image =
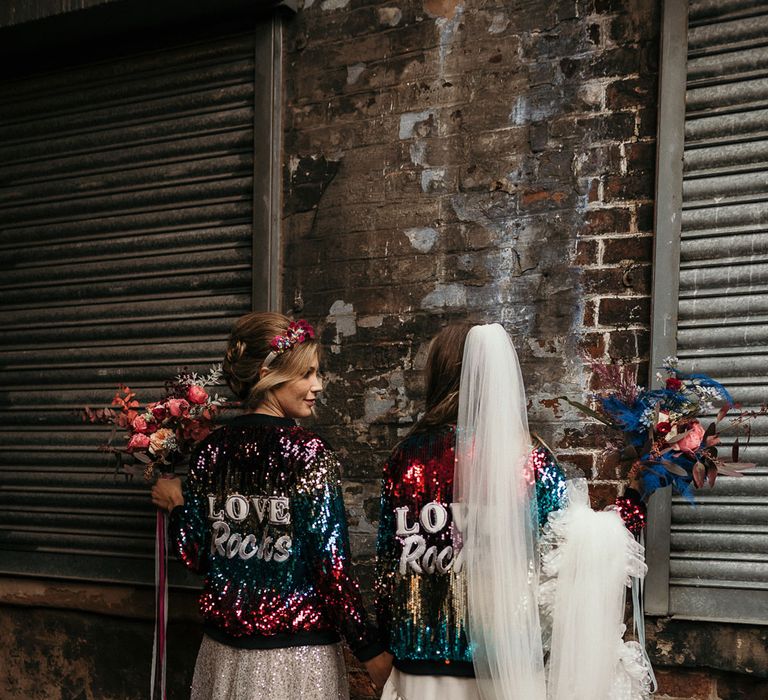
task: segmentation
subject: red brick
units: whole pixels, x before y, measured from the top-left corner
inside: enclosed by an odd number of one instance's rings
[[[591,505],[594,510],[601,510],[614,503],[618,495],[618,491],[619,487],[618,483],[610,483],[603,482],[599,483],[589,483],[588,487]]]
[[[606,87],[606,105],[608,109],[627,109],[646,105],[649,101],[649,97],[655,90],[655,81],[644,78],[629,78],[615,81]]]
[[[586,293],[590,294],[605,295],[617,295],[626,294],[628,287],[624,268],[617,266],[615,267],[607,267],[595,269],[586,269],[581,271],[580,278],[583,286]]]
[[[654,222],[655,208],[653,204],[642,204],[637,207],[635,217],[637,232],[654,232]]]
[[[603,239],[603,252],[601,262],[605,265],[615,264],[625,261],[650,263],[652,258],[653,242],[653,238],[649,236],[643,236],[635,235],[630,237]]]
[[[561,208],[570,203],[573,198],[573,194],[561,190],[532,188],[523,191],[520,196],[520,209],[530,213],[544,211]]]
[[[715,689],[715,681],[709,673],[701,671],[693,671],[685,669],[656,669],[656,675],[659,686],[658,695],[663,697],[664,695],[674,698],[683,698],[687,700],[713,700]]]
[[[646,331],[623,330],[609,332],[607,353],[612,360],[631,362],[647,358],[649,333]]]
[[[654,107],[650,107],[639,110],[637,113],[637,118],[636,133],[639,138],[653,137],[655,138],[657,134],[657,109]]]
[[[584,303],[584,311],[582,321],[584,327],[592,327],[596,325],[596,305],[594,300],[586,300]]]
[[[655,171],[656,159],[656,142],[642,141],[644,142],[631,142],[624,145],[627,173],[635,173],[647,171]]]
[[[581,240],[577,241],[575,254],[572,259],[572,263],[576,265],[588,265],[597,263],[598,246],[598,242],[592,239]]]
[[[594,359],[600,359],[604,357],[606,350],[606,344],[605,335],[602,333],[585,333],[579,341],[580,350],[587,356]]]
[[[598,323],[603,326],[614,325],[620,327],[641,323],[650,324],[650,298],[627,297],[625,298],[607,298],[599,300],[598,311]]]
[[[613,449],[605,449],[596,455],[595,464],[595,478],[603,480],[613,480],[622,478],[625,475],[620,472],[627,470],[622,470],[622,463],[620,459],[620,451]]]
[[[717,695],[718,700],[755,700],[768,698],[768,679],[750,677],[739,674],[730,673],[721,675],[716,679]]]
[[[605,178],[604,193],[604,198],[606,202],[622,201],[629,201],[647,199],[652,199],[654,194],[653,187],[655,179],[655,172],[648,173],[622,176],[618,175],[609,176]]]
[[[571,453],[557,451],[557,461],[566,467],[574,467],[582,472],[584,477],[588,479],[593,477],[594,455],[590,453]]]
[[[615,144],[611,144],[591,148],[581,155],[576,160],[576,176],[595,176],[604,175],[610,172],[617,172],[621,166],[621,154],[619,145]]]
[[[579,448],[583,449],[594,448],[603,448],[612,433],[609,427],[596,423],[587,423],[579,428],[565,428],[563,436],[557,443],[557,448]]]
[[[608,233],[616,233],[629,232],[630,228],[631,214],[631,210],[627,208],[606,208],[604,209],[597,209],[586,212],[585,217],[585,225],[580,233],[583,235],[598,235]]]

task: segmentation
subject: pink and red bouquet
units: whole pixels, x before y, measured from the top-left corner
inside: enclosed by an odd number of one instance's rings
[[[142,406],[129,386],[120,385],[112,402],[112,407],[94,410],[87,407],[83,410],[84,419],[94,423],[104,423],[114,425],[113,433],[104,449],[117,455],[119,465],[130,475],[142,471],[145,479],[150,480],[159,473],[173,472],[175,466],[185,461],[196,444],[207,437],[213,428],[217,414],[224,407],[226,400],[217,394],[211,395],[209,388],[220,383],[222,372],[220,365],[212,367],[206,376],[184,371],[166,384],[164,398]],[[115,447],[112,442],[118,430],[124,431],[126,443],[124,447]],[[125,464],[123,455],[128,455],[141,465],[137,470],[135,465]]]
[[[646,501],[655,490],[669,485],[693,503],[693,487],[714,486],[718,475],[737,476],[755,464],[739,462],[739,435],[735,438],[728,461],[719,454],[721,447],[720,428],[729,413],[734,412],[728,423],[737,430],[743,427],[749,436],[748,420],[766,413],[765,405],[758,411],[742,412],[725,387],[705,374],[689,374],[677,369],[677,358],[667,358],[663,364],[663,374],[657,375],[663,388],[649,390],[637,385],[636,371],[628,367],[613,364],[591,363],[592,370],[606,387],[593,394],[594,409],[564,397],[559,397],[584,413],[623,434],[622,458],[631,462],[630,479],[637,479],[642,500]],[[715,419],[705,427],[699,419],[712,414]]]

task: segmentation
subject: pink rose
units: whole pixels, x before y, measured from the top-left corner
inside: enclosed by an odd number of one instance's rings
[[[700,447],[705,431],[699,422],[694,420],[687,428],[688,432],[681,440],[676,443],[675,448],[682,451],[694,452]]]
[[[188,391],[187,396],[190,402],[196,404],[204,404],[208,399],[208,395],[206,391],[200,386],[194,384],[189,387]]]
[[[182,415],[188,411],[189,407],[189,403],[184,399],[173,398],[168,400],[167,404],[170,414],[174,417],[178,417]]]
[[[150,440],[148,436],[140,433],[137,433],[132,436],[126,448],[130,451],[146,449],[150,445]]]
[[[137,415],[130,424],[134,432],[139,433],[146,433],[148,428],[146,420],[140,415]]]

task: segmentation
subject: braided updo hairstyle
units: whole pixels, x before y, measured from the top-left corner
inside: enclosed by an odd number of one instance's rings
[[[241,316],[232,328],[223,363],[224,376],[232,392],[242,403],[244,408],[256,408],[269,391],[288,381],[302,377],[316,360],[319,352],[319,344],[313,339],[308,339],[279,354],[269,365],[269,372],[260,379],[260,370],[264,361],[272,350],[271,343],[275,336],[285,335],[291,320],[282,314],[267,312],[253,312]]]

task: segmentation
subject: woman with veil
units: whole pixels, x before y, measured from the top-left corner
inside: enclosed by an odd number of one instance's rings
[[[585,489],[571,488],[567,499],[565,480],[551,453],[542,445],[532,448],[527,422],[525,393],[517,355],[507,332],[498,324],[475,326],[460,324],[445,327],[432,342],[426,366],[427,391],[426,410],[409,435],[395,448],[385,465],[377,553],[377,612],[384,643],[396,659],[383,696],[384,700],[632,700],[643,697],[626,673],[616,673],[621,662],[624,586],[629,573],[642,574],[642,554],[616,512],[594,513],[589,507]],[[538,559],[541,542],[547,543],[543,568]],[[626,652],[628,666],[638,658]]]

